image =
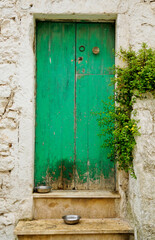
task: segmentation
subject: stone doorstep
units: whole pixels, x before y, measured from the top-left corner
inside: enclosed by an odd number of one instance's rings
[[[81,219],[79,224],[73,225],[66,225],[63,221],[62,219],[46,219],[27,221],[19,221],[19,222],[16,227],[14,232],[16,236],[43,235],[76,235],[81,234],[79,235],[94,234],[133,234],[133,230],[127,221],[117,218],[113,219],[107,218],[109,219]]]
[[[119,217],[119,202],[120,196],[118,193],[114,193],[106,191],[52,191],[51,193],[43,194],[39,194],[37,193],[33,194],[34,202],[34,210],[33,215],[35,220],[42,219],[61,219],[62,215],[75,214],[82,216],[83,218],[90,219],[113,218]]]
[[[34,193],[33,196],[34,199],[41,198],[81,198],[93,198],[93,199],[97,198],[102,198],[113,199],[120,198],[120,194],[116,192],[105,191],[101,191],[97,190],[96,191],[92,190],[54,190],[49,193],[44,193],[46,194],[40,193]]]

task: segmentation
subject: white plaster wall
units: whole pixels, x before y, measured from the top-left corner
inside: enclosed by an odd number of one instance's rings
[[[144,99],[138,99],[134,105],[134,109],[137,110],[137,114],[136,118],[140,120],[139,124],[141,136],[137,137],[136,140],[137,144],[134,151],[134,167],[137,178],[137,180],[130,178],[129,185],[129,213],[131,213],[134,220],[135,235],[136,235],[135,239],[144,239],[151,240],[155,239],[155,117],[155,100],[151,94],[146,94]]]
[[[116,20],[116,49],[118,50],[120,46],[126,48],[130,45],[138,49],[143,41],[147,42],[149,46],[155,47],[155,1],[149,0],[62,0],[1,0],[0,3],[0,240],[14,240],[13,232],[14,226],[19,219],[25,219],[32,218],[32,201],[34,158],[35,90],[35,59],[34,46],[35,19],[69,19],[112,20]],[[149,95],[148,100],[142,101],[138,101],[136,107],[139,113],[142,135],[137,140],[137,146],[135,150],[135,156],[134,165],[137,176],[137,180],[130,179],[121,172],[118,176],[118,188],[122,197],[121,206],[121,216],[125,216],[127,205],[130,206],[128,213],[129,216],[134,217],[136,235],[135,239],[142,240],[151,240],[155,239],[155,235],[152,233],[155,222],[153,211],[153,206],[155,199],[155,191],[153,183],[155,179],[155,154],[154,150],[155,138],[155,120],[154,101]],[[119,63],[118,58],[115,63]]]

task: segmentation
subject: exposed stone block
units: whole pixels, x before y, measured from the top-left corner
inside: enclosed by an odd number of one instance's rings
[[[0,8],[5,7],[13,7],[16,1],[17,0],[1,0],[0,3]]]
[[[0,217],[0,224],[7,225],[5,226],[10,225],[15,223],[15,218],[13,213],[7,213],[1,216]]]
[[[9,110],[8,114],[7,112],[7,117],[12,119],[16,119],[18,116],[18,112],[13,110]]]
[[[19,51],[18,53],[19,49],[18,51],[19,47],[19,44],[17,39],[10,38],[6,39],[7,40],[1,42],[0,40],[0,63],[14,63],[18,61],[18,57]]]
[[[155,113],[153,116],[154,120],[153,125],[153,132],[155,135]]]
[[[33,6],[34,2],[34,0],[26,0],[28,1],[21,0],[21,5],[20,3],[21,9],[26,10],[32,9],[30,8]]]
[[[0,84],[7,84],[11,81],[15,74],[16,68],[15,64],[1,64],[0,67]]]
[[[1,32],[2,36],[6,37],[10,37],[10,36],[14,37],[18,37],[19,33],[18,32],[18,26],[15,21],[10,19],[6,19],[5,21],[4,19],[1,25]]]
[[[0,98],[0,115],[4,115],[3,114],[8,103],[8,99],[6,98]]]
[[[7,129],[5,128],[15,129],[17,126],[17,122],[14,121],[14,120],[10,118],[11,119],[7,118],[5,118],[1,120],[0,123],[0,129]]]
[[[140,128],[140,130],[139,130],[141,134],[149,134],[153,133],[153,118],[149,110],[141,110],[137,111],[136,119],[140,120],[139,121],[138,125]]]
[[[0,172],[3,172],[12,170],[14,166],[13,159],[10,157],[0,157]]]
[[[9,154],[9,145],[3,142],[4,143],[0,143],[0,154],[1,156],[3,152],[5,152]]]
[[[9,97],[11,93],[11,87],[10,89],[9,85],[1,85],[0,88],[0,98],[4,97],[5,98]]]
[[[6,205],[6,200],[2,198],[0,198],[0,214],[3,214],[7,212]]]
[[[11,8],[10,8],[6,6],[6,7],[1,9],[1,17],[2,15],[1,19],[11,19],[15,20],[17,17],[15,6]]]
[[[153,114],[155,111],[155,99],[151,99],[150,98],[150,96],[149,99],[144,99],[146,98],[142,99],[137,99],[136,102],[133,107],[135,108],[133,109],[137,109],[141,110],[139,109],[146,110],[150,110]],[[151,97],[152,98],[152,95]]]
[[[10,173],[8,172],[1,172],[0,175],[0,198],[5,196],[8,191],[10,187],[10,183],[11,185],[10,180]]]

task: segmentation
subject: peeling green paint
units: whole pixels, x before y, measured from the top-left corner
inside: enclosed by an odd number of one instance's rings
[[[114,189],[115,176],[114,165],[107,157],[108,151],[104,150],[100,147],[104,139],[99,137],[99,127],[95,117],[91,112],[97,112],[102,110],[102,100],[106,101],[113,91],[113,86],[109,86],[111,75],[109,68],[113,66],[114,62],[114,57],[113,53],[114,45],[114,23],[67,23],[37,22],[37,30],[36,34],[37,40],[37,86],[36,109],[36,130],[35,153],[35,185],[43,183],[50,184],[56,189],[103,189],[107,188]],[[101,50],[98,55],[93,54],[92,48],[96,46]],[[80,52],[80,46],[84,46],[84,51]]]

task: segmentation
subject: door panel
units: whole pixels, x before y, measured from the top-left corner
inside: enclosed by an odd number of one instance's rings
[[[108,101],[108,98],[112,93],[114,87],[109,85],[111,77],[109,67],[112,67],[114,63],[114,56],[112,50],[114,47],[114,25],[106,23],[100,24],[94,23],[84,24],[82,23],[77,25],[76,51],[77,55],[76,67],[77,71],[76,72],[76,117],[77,119],[76,150],[76,187],[80,189],[113,189],[115,180],[114,165],[108,158],[109,150],[101,148],[105,137],[99,137],[100,131],[96,117],[93,113],[103,111],[102,100]],[[92,51],[93,47],[99,47],[99,54],[95,55]],[[84,46],[85,50],[81,53],[80,46]]]
[[[108,159],[108,151],[100,147],[105,138],[97,136],[100,132],[96,118],[92,113],[102,111],[102,100],[107,101],[113,90],[113,86],[109,86],[112,71],[108,68],[113,66],[114,62],[114,57],[113,53],[114,45],[114,24],[110,23],[64,23],[38,22],[36,35],[37,39],[37,86],[36,109],[36,130],[35,153],[35,185],[44,183],[52,185],[52,189],[108,189],[113,190],[115,187],[115,176],[114,165]],[[97,46],[100,50],[98,55],[93,55],[92,48]],[[79,48],[82,44],[85,48],[82,53]]]
[[[43,182],[49,182],[55,189],[72,187],[74,155],[74,88],[75,66],[75,28],[73,24],[67,23],[62,23],[38,22],[37,27],[37,88],[36,111],[36,143],[35,150],[36,154],[35,167],[35,181],[37,185]]]
[[[109,87],[109,75],[87,75],[81,76],[81,75],[77,77],[77,85],[76,89],[77,103],[77,110],[76,114],[77,118],[76,151],[76,167],[77,171],[76,184],[77,189],[111,189],[114,185],[114,164],[109,161],[108,157],[109,151],[100,147],[105,139],[97,135],[101,134],[96,117],[93,113],[102,111],[103,107],[102,100],[108,99],[111,93],[113,87]],[[105,183],[108,178],[108,182],[106,185]]]
[[[110,69],[114,64],[114,53],[113,53],[115,41],[115,37],[114,24],[110,23],[90,23],[82,24],[84,23],[78,24],[77,24],[76,45],[77,61],[76,70],[77,74],[110,74]],[[100,51],[98,55],[94,55],[92,51],[93,47],[99,47]],[[84,46],[85,47],[85,51],[81,52],[79,48],[80,46]],[[81,61],[79,61],[79,57],[81,57],[84,59]]]

